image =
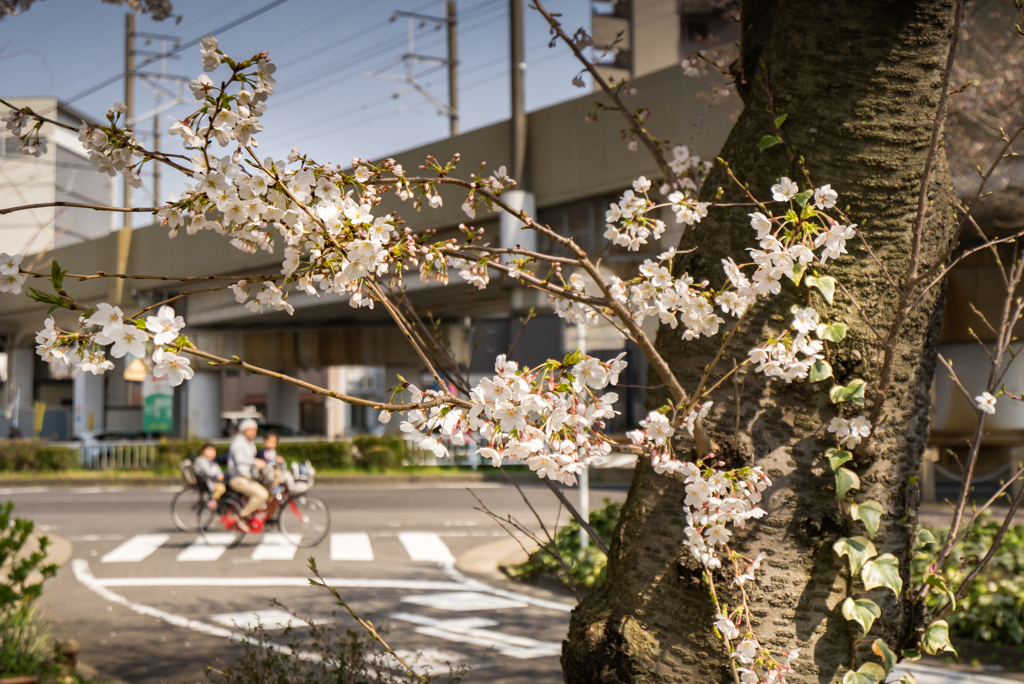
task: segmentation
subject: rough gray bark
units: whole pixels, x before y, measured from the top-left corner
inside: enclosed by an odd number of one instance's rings
[[[721,154],[758,196],[768,199],[768,188],[783,174],[803,184],[803,174],[779,145],[759,153],[759,138],[775,132],[762,79],[767,78],[778,114],[789,114],[783,131],[817,185],[830,182],[853,221],[863,226],[871,245],[897,279],[907,270],[919,185],[951,38],[954,9],[952,0],[825,2],[817,0],[745,1],[742,6],[741,91],[746,106]],[[793,682],[826,682],[871,656],[867,641],[855,647],[854,623],[847,622],[837,608],[850,590],[865,594],[831,549],[837,537],[858,534],[837,509],[833,476],[822,453],[833,444],[823,428],[836,413],[826,394],[832,383],[784,385],[747,372],[738,387],[730,381],[714,394],[715,408],[706,424],[728,466],[762,464],[775,481],[764,506],[769,515],[733,537],[736,549],[747,555],[768,554],[761,580],[752,590],[751,616],[761,642],[776,650],[801,649]],[[607,584],[575,609],[561,662],[567,682],[733,682],[724,646],[710,634],[714,613],[697,563],[684,548],[683,487],[640,462],[611,547]],[[876,499],[887,509],[874,545],[900,558],[906,587],[910,531],[904,524],[909,478],[918,472],[928,430],[929,389],[934,373],[942,300],[941,287],[909,317],[895,360],[894,386],[871,453],[858,453],[852,463],[863,484],[857,500]],[[755,243],[746,208],[713,211],[682,243],[700,249],[679,264],[699,280],[724,281],[719,259],[742,256]],[[848,322],[850,333],[831,361],[840,384],[859,376],[873,388],[882,361],[873,334],[839,292],[831,308],[815,295],[814,304],[824,319]],[[874,327],[884,334],[896,315],[896,295],[865,251],[853,240],[834,271],[866,309]],[[788,328],[792,303],[808,304],[808,290],[785,281],[783,294],[750,314],[720,367],[720,375],[769,334]],[[922,243],[922,262],[926,268],[950,241],[953,229],[953,188],[941,149],[930,182],[930,208]],[[684,342],[666,327],[657,342],[685,386],[693,389],[721,339]],[[866,594],[884,609],[871,634],[895,645],[906,637],[907,608],[879,589]],[[705,200],[723,186],[726,201],[746,200],[719,167],[704,186]],[[716,576],[720,597],[731,605],[739,603],[724,573]],[[652,409],[666,397],[654,396]]]

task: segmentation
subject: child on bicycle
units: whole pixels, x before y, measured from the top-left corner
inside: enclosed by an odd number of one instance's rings
[[[212,497],[207,503],[208,508],[216,508],[217,502],[227,489],[224,483],[224,475],[219,465],[214,462],[217,454],[214,444],[206,443],[201,450],[201,457],[196,459],[193,467],[197,476],[203,478]]]

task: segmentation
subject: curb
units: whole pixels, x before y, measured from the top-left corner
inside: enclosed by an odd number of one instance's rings
[[[467,483],[504,483],[513,482],[520,485],[542,485],[542,481],[532,473],[509,473],[472,472],[448,475],[440,474],[405,475],[397,474],[335,475],[316,475],[316,484],[325,485],[396,484]],[[27,478],[9,479],[0,478],[0,487],[21,488],[48,486],[52,487],[103,486],[148,487],[167,487],[181,484],[180,475],[139,478],[130,476],[105,478],[95,477]],[[628,485],[631,481],[633,470],[610,469],[602,472],[602,477],[591,479],[591,486],[609,485],[614,486]]]

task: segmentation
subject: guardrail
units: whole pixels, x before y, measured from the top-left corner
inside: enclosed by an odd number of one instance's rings
[[[80,463],[83,468],[103,470],[114,469],[145,469],[154,466],[157,462],[157,443],[152,441],[118,441],[106,443],[84,444],[79,445],[80,453]]]

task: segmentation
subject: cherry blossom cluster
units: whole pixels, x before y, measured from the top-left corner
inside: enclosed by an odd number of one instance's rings
[[[719,327],[725,321],[715,313],[707,281],[695,285],[693,278],[686,274],[676,278],[671,271],[676,252],[673,247],[653,260],[645,260],[639,269],[639,277],[621,284],[616,281],[612,296],[629,307],[635,320],[641,324],[646,317],[658,317],[661,323],[675,329],[681,321],[684,327],[683,339],[694,339],[702,335],[712,336],[718,333]]]
[[[22,255],[9,255],[5,253],[0,253],[0,293],[19,294],[27,276],[20,272],[20,265],[22,261]]]
[[[6,117],[0,119],[5,122],[5,129],[21,142],[21,150],[23,154],[39,157],[47,152],[46,140],[40,137],[41,121],[35,120],[34,124],[30,126],[28,131],[22,130],[32,119],[25,110],[11,109]]]
[[[92,127],[83,121],[79,129],[79,139],[90,159],[100,171],[112,177],[122,174],[133,188],[141,187],[142,181],[139,169],[143,156],[139,142],[132,136],[133,130],[126,128],[118,128],[119,117],[127,111],[124,103],[117,103],[106,113],[109,125]]]
[[[848,449],[856,448],[862,440],[870,436],[871,432],[870,421],[865,417],[859,416],[849,420],[839,417],[833,417],[828,427],[828,432],[834,434],[838,440],[839,446]]]
[[[470,406],[466,408],[438,405],[426,410],[412,410],[400,426],[419,446],[441,456],[448,454],[443,440],[462,445],[470,433],[478,433],[488,444],[478,452],[498,467],[506,460],[525,462],[540,478],[549,478],[571,485],[582,468],[601,459],[612,451],[612,444],[601,430],[616,413],[613,407],[619,396],[613,392],[598,393],[609,386],[617,384],[619,375],[625,367],[624,353],[607,362],[575,352],[562,362],[552,361],[532,369],[522,368],[502,355],[497,358],[493,377],[483,379],[470,391]],[[409,386],[413,403],[445,398],[442,393]],[[386,411],[380,417],[385,422],[391,418]]]
[[[603,236],[617,246],[625,247],[630,251],[638,251],[642,245],[646,245],[649,237],[659,240],[666,230],[664,222],[659,219],[648,217],[648,213],[657,206],[648,196],[652,181],[642,176],[633,182],[633,190],[626,190],[618,202],[610,204],[605,216],[606,220],[606,230]]]
[[[785,684],[787,675],[795,673],[791,663],[799,657],[798,648],[776,655],[759,643],[751,630],[742,635],[736,623],[745,611],[741,607],[730,615],[720,613],[715,616],[714,626],[721,638],[730,642],[740,639],[731,654],[741,684]]]
[[[93,311],[79,318],[79,331],[73,332],[58,329],[52,316],[47,318],[43,329],[35,337],[37,354],[47,363],[70,367],[72,374],[82,371],[98,375],[114,368],[113,362],[106,358],[107,353],[114,358],[122,358],[129,354],[136,358],[146,358],[148,344],[152,341],[152,372],[155,377],[166,377],[173,387],[194,376],[189,359],[177,351],[170,351],[167,347],[180,348],[179,336],[184,324],[183,318],[176,315],[172,307],[165,305],[160,307],[155,315],[148,316],[144,321],[126,319],[120,307],[101,302]]]
[[[811,367],[817,361],[823,358],[824,343],[820,340],[809,338],[810,333],[818,328],[818,314],[812,307],[802,308],[794,307],[794,318],[791,325],[796,334],[792,336],[787,335],[783,339],[772,341],[761,347],[755,347],[748,352],[749,359],[754,365],[755,372],[762,373],[767,377],[780,377],[788,384],[798,379],[806,378]]]

